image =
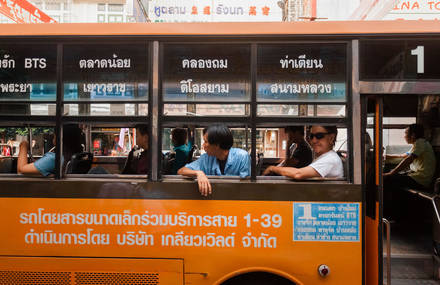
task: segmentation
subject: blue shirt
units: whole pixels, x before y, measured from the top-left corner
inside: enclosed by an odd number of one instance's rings
[[[226,176],[239,176],[242,178],[250,176],[250,158],[249,154],[245,151],[241,149],[235,148],[230,148],[224,171]],[[222,176],[218,160],[215,156],[211,156],[205,153],[206,154],[201,155],[199,159],[184,166],[192,170],[198,170],[203,171],[205,175],[209,175]]]
[[[39,172],[44,176],[47,176],[55,173],[55,153],[53,152],[48,152],[42,157],[33,163],[35,164],[34,165]]]
[[[172,170],[172,174],[177,174],[177,171],[187,163],[189,159],[189,153],[191,149],[192,145],[189,141],[188,144],[184,144],[176,147],[174,147],[175,157],[175,159]]]

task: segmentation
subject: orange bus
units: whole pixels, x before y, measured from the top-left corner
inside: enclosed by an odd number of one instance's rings
[[[389,283],[394,240],[383,245],[382,183],[383,151],[404,147],[398,142],[407,123],[425,124],[435,150],[437,141],[440,68],[435,62],[440,41],[437,21],[394,21],[386,22],[236,23],[54,24],[47,25],[5,24],[0,32],[0,137],[2,143],[32,141],[28,159],[39,158],[55,145],[55,169],[48,177],[17,174],[17,155],[0,157],[0,219],[3,229],[0,241],[0,284],[381,284],[385,275]],[[250,177],[209,176],[214,191],[206,197],[200,195],[196,181],[169,172],[173,149],[169,133],[175,128],[186,129],[193,148],[188,161],[196,160],[203,152],[203,129],[220,121],[232,130],[235,147],[244,149],[250,154]],[[334,149],[344,162],[344,177],[295,180],[280,176],[261,176],[267,166],[279,164],[292,145],[283,129],[288,126],[301,126],[307,131],[312,125],[337,126],[338,135]],[[430,260],[430,269],[438,275],[438,229],[437,194],[407,189],[422,206],[410,209],[422,215],[417,221],[435,249],[409,256],[418,262]],[[147,173],[122,174],[129,150],[135,145],[138,125],[147,126],[149,139],[144,151],[148,158]],[[63,151],[63,127],[72,123],[80,126],[84,133],[83,151],[64,164]],[[388,260],[383,267],[384,249]]]

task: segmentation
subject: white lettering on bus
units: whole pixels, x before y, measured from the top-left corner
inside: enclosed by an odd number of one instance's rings
[[[119,57],[115,54],[113,54],[113,58],[111,59],[80,59],[78,64],[79,64],[80,69],[103,69],[112,68],[121,69],[130,68],[131,66],[131,59],[128,58],[124,59],[116,58]]]
[[[227,82],[226,84],[222,83],[193,83],[191,78],[186,80],[184,80],[180,81],[181,93],[212,93],[229,93],[229,85]]]
[[[196,59],[183,59],[182,62],[182,68],[189,68],[193,69],[197,68],[200,69],[227,69],[228,67],[228,60],[226,59]]]
[[[289,59],[289,55],[286,55],[284,59],[280,59],[281,68],[284,69],[289,69],[287,68],[296,69],[321,69],[324,67],[322,63],[322,59],[306,59],[306,55],[304,54],[297,57],[299,58],[296,59]]]

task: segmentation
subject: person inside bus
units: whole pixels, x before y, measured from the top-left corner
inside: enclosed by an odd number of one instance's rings
[[[394,205],[394,209],[386,206],[387,214],[397,214],[398,210],[396,207],[402,204],[396,200],[402,198],[402,189],[411,189],[426,190],[431,184],[436,168],[436,158],[432,147],[428,141],[424,137],[424,129],[422,125],[418,124],[410,124],[405,130],[404,138],[408,144],[412,145],[410,151],[402,154],[389,154],[385,155],[385,159],[396,158],[401,158],[402,160],[397,166],[390,171],[383,174],[384,178],[384,186],[385,204]]]
[[[270,166],[264,171],[263,175],[267,175],[273,173],[296,179],[304,179],[316,177],[327,178],[343,178],[344,174],[342,161],[338,154],[333,150],[337,136],[337,126],[323,126],[317,125],[310,128],[309,141],[310,142],[314,152],[315,158],[310,165],[300,168],[292,167]]]
[[[55,173],[55,155],[54,148],[47,152],[39,159],[34,162],[28,162],[29,141],[22,141],[19,146],[19,151],[17,165],[17,174],[40,174],[44,176],[47,176]],[[73,154],[82,152],[83,148],[82,146],[83,138],[82,131],[77,124],[68,124],[63,126],[63,155],[62,153],[63,169],[71,158]],[[56,144],[56,137],[53,135],[53,143]]]
[[[290,126],[283,129],[288,137],[286,153],[286,157],[278,166],[286,167],[290,167],[301,168],[307,166],[311,163],[313,159],[313,155],[312,150],[309,144],[304,137],[304,126]]]
[[[173,149],[175,153],[175,157],[171,171],[171,174],[176,175],[178,170],[184,166],[189,162],[189,156],[192,147],[192,143],[188,139],[188,134],[186,129],[180,128],[174,128],[171,132],[171,140],[173,145]]]
[[[250,176],[250,155],[244,150],[232,147],[233,143],[233,137],[229,128],[222,124],[214,124],[203,131],[203,148],[206,153],[202,154],[199,159],[186,165],[178,170],[178,174],[180,175],[197,178],[199,191],[204,197],[212,193],[212,187],[206,175],[224,176],[239,176],[242,178]]]
[[[148,174],[149,168],[150,170],[150,165],[148,157],[148,147],[149,143],[148,130],[148,125],[143,124],[139,124],[135,126],[136,130],[136,144],[129,153],[123,170],[121,174]]]

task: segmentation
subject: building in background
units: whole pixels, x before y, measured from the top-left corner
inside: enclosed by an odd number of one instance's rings
[[[0,23],[8,23],[21,22],[12,20],[4,15],[6,13],[1,9],[12,3],[25,3],[29,2],[40,9],[55,21],[63,23],[107,22],[269,22],[292,21],[327,21],[350,20],[390,20],[403,19],[407,20],[428,19],[440,19],[440,0],[431,1],[409,0],[276,0],[141,0],[6,0],[0,0]]]
[[[29,0],[29,2],[40,9],[57,22],[62,23],[85,23],[108,22],[134,22],[135,20],[133,16],[133,0]],[[0,23],[13,23],[15,22],[4,15],[0,14]]]

